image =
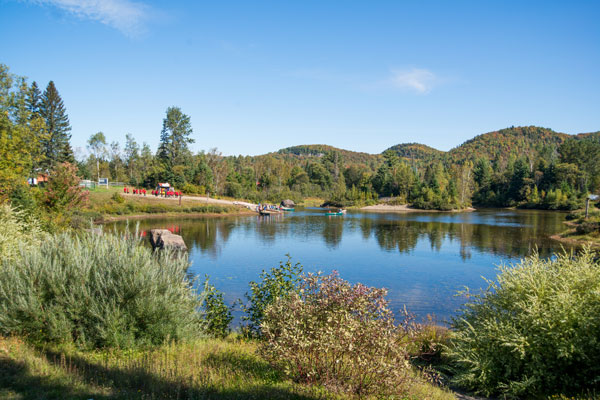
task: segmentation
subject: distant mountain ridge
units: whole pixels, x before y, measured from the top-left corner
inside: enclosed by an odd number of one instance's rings
[[[279,150],[275,153],[270,153],[271,155],[276,154],[286,156],[294,156],[298,158],[305,158],[320,157],[331,151],[336,151],[340,153],[346,162],[350,163],[369,164],[375,162],[379,162],[383,157],[379,154],[372,154],[363,152],[359,152],[337,148],[329,145],[319,144],[313,144],[311,145],[301,145],[284,148]]]
[[[373,154],[342,149],[328,145],[320,144],[291,146],[269,154],[301,159],[319,157],[330,151],[338,151],[347,163],[371,164],[380,162],[384,153],[388,151],[394,152],[403,160],[420,164],[438,161],[444,161],[458,163],[483,157],[493,160],[506,161],[510,156],[518,157],[523,155],[533,157],[542,151],[555,151],[557,147],[569,138],[584,140],[600,140],[600,131],[572,135],[560,132],[547,128],[532,126],[511,127],[481,134],[446,152],[420,143],[402,143],[390,147],[380,154]]]

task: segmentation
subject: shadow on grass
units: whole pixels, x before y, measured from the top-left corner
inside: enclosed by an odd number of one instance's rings
[[[32,373],[26,363],[10,359],[6,357],[0,357],[0,398],[9,400],[16,399],[58,399],[67,398],[76,399],[83,398],[106,399],[109,397],[98,396],[96,392],[87,391],[79,389],[73,385],[63,382],[59,379],[46,376],[39,376]]]
[[[98,400],[109,399],[213,399],[217,400],[234,399],[283,399],[308,400],[321,399],[327,396],[298,393],[291,387],[287,387],[278,373],[259,360],[232,353],[221,355],[211,355],[205,360],[206,366],[199,372],[195,382],[166,371],[167,378],[150,373],[141,365],[122,368],[94,363],[77,356],[65,356],[60,353],[44,352],[49,363],[59,368],[66,376],[36,376],[25,363],[0,357],[0,398],[15,399],[90,399]],[[205,371],[209,375],[210,367],[219,367],[222,371],[246,375],[240,388],[221,384],[211,385],[210,376],[201,376]]]

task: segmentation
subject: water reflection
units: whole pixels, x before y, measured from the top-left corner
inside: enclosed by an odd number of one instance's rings
[[[326,247],[333,249],[339,248],[345,231],[348,235],[359,235],[364,241],[374,238],[381,250],[388,252],[411,253],[419,243],[425,243],[435,252],[439,252],[446,242],[459,244],[461,258],[470,259],[473,250],[511,258],[518,258],[531,254],[535,248],[543,256],[549,256],[561,247],[548,237],[564,229],[564,214],[534,211],[501,211],[489,210],[466,214],[349,214],[345,217],[328,217],[307,212],[287,216],[178,219],[141,221],[139,229],[163,228],[182,235],[189,247],[214,257],[218,256],[234,231],[238,231],[248,238],[252,237],[267,245],[283,238],[315,239],[316,235],[321,237]],[[116,226],[125,226],[122,222]]]
[[[343,278],[373,286],[387,287],[392,307],[397,311],[405,305],[412,311],[421,316],[433,313],[443,319],[450,317],[463,301],[454,294],[466,285],[475,288],[484,286],[481,276],[494,278],[495,266],[503,262],[513,262],[537,249],[544,258],[561,249],[561,245],[551,240],[550,236],[564,229],[564,214],[553,212],[527,211],[484,210],[471,213],[439,214],[418,213],[398,214],[350,213],[342,217],[328,217],[318,210],[307,210],[273,217],[244,216],[237,217],[160,219],[140,221],[140,229],[165,228],[182,235],[190,250],[191,266],[189,272],[202,278],[206,274],[210,275],[212,283],[225,293],[226,300],[231,304],[248,290],[248,282],[257,279],[261,270],[274,266],[289,253],[309,271],[330,271],[337,268]],[[116,223],[118,229],[126,229],[126,222]]]

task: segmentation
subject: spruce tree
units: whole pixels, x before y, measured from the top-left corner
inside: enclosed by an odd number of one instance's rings
[[[39,115],[41,106],[42,96],[41,92],[36,82],[33,81],[29,90],[27,94],[27,108],[30,113],[30,119],[32,119]]]
[[[45,120],[48,137],[44,144],[45,155],[48,167],[60,162],[74,162],[73,152],[70,143],[70,132],[71,128],[64,104],[53,82],[54,81],[50,81],[42,97],[40,107],[40,114]]]
[[[45,121],[41,114],[42,94],[36,82],[34,80],[31,85],[27,90],[26,97],[26,102],[25,106],[28,113],[28,125],[33,138],[33,143],[31,152],[32,160],[32,169],[30,173],[31,177],[35,177],[40,168],[44,167],[46,163],[46,144],[49,138],[49,134],[47,133]]]

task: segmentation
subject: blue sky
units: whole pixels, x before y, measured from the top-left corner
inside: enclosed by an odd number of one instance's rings
[[[377,153],[397,143],[420,142],[445,151],[476,135],[514,125],[538,125],[569,133],[600,131],[600,1],[296,1],[238,1],[22,0],[0,0],[0,62],[44,86],[53,79],[64,101],[72,123],[72,146],[84,149],[89,135],[102,130],[110,141],[124,142],[126,132],[156,148],[166,107],[176,105],[191,117],[195,137],[194,151],[216,147],[225,154],[260,154],[297,144],[324,143],[353,150]]]

